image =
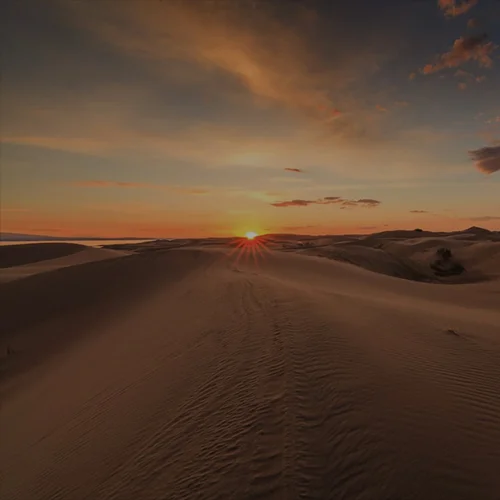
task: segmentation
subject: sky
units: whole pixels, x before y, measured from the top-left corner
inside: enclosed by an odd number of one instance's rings
[[[474,225],[500,230],[500,0],[483,0],[163,0],[6,0],[2,5],[1,157],[0,231],[73,237],[183,237],[238,236],[246,232],[318,234],[363,233],[396,229],[459,230]]]

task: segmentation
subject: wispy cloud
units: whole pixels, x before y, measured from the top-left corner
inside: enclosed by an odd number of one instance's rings
[[[111,3],[99,11],[99,17],[95,17],[95,12],[86,5],[72,5],[81,25],[93,31],[112,46],[131,56],[160,63],[177,60],[189,60],[204,66],[218,68],[234,76],[256,96],[272,100],[291,108],[298,108],[317,114],[321,109],[330,110],[335,107],[321,87],[328,80],[328,74],[305,71],[306,62],[313,63],[313,54],[308,51],[298,34],[283,24],[254,12],[251,18],[242,19],[241,8],[206,8],[198,3],[172,1],[143,3],[131,2],[117,4]]]
[[[339,205],[341,209],[358,207],[369,208],[378,206],[382,202],[372,199],[361,199],[355,200],[345,199],[341,197],[334,196],[331,196],[313,200],[296,199],[277,202],[271,204],[272,206],[281,208],[292,207],[302,207],[312,205],[329,205],[334,204]]]
[[[487,215],[485,216],[481,216],[471,217],[467,220],[481,222],[496,221],[500,221],[500,216],[491,216]]]
[[[462,79],[466,79],[468,81],[473,81],[477,83],[481,83],[487,79],[484,75],[479,76],[475,76],[475,75],[469,72],[465,71],[461,69],[458,69],[454,74],[454,76]]]
[[[298,173],[302,173],[305,172],[301,169],[297,168],[290,168],[286,167],[288,168],[284,168],[285,171]]]
[[[454,17],[458,16],[467,12],[478,3],[478,0],[438,0],[438,5],[443,11],[445,15],[450,17]]]
[[[495,50],[496,46],[491,42],[486,34],[476,36],[464,36],[457,39],[454,43],[452,48],[447,52],[439,56],[436,62],[431,64],[427,64],[422,70],[422,74],[431,74],[447,68],[455,68],[469,61],[476,61],[482,67],[490,68],[493,64],[491,53]]]
[[[91,154],[101,153],[109,148],[109,145],[106,141],[91,137],[67,137],[45,136],[27,136],[3,136],[0,141],[5,144],[13,144],[37,147],[53,150],[84,153]]]
[[[410,213],[419,214],[425,214],[430,213],[426,210],[410,210]]]
[[[0,207],[0,213],[27,213],[32,211],[33,210],[25,208],[7,207]]]
[[[286,20],[274,14],[270,6],[248,11],[238,1],[231,5],[218,6],[216,1],[210,8],[208,2],[172,1],[165,2],[107,2],[98,9],[87,2],[60,3],[72,11],[72,18],[79,28],[90,32],[122,54],[150,65],[160,78],[170,79],[173,68],[184,62],[199,79],[200,71],[209,83],[209,75],[217,75],[219,88],[223,77],[230,77],[232,89],[239,85],[249,92],[259,105],[274,105],[299,112],[316,125],[322,125],[334,136],[364,138],[370,126],[374,135],[378,130],[376,124],[371,126],[366,119],[370,112],[361,99],[353,95],[352,85],[381,69],[379,65],[397,52],[395,40],[402,36],[399,29],[381,30],[379,25],[391,21],[380,15],[377,23],[363,23],[364,38],[352,37],[349,44],[330,45],[327,59],[324,52],[318,49],[317,31],[348,36],[351,28],[359,29],[361,21],[354,11],[344,10],[339,18],[332,17],[327,21],[316,15],[312,8],[304,16],[304,8],[294,1],[287,9]]]
[[[106,188],[110,187],[127,188],[153,188],[157,189],[163,187],[158,185],[135,182],[109,181],[103,180],[86,180],[82,181],[77,181],[70,183],[73,185],[78,187],[95,188]]]
[[[209,193],[209,189],[204,188],[192,187],[175,186],[159,184],[139,182],[111,181],[107,180],[84,180],[80,181],[74,181],[70,183],[72,186],[84,188],[114,188],[137,189],[155,189],[166,190],[182,194],[202,195]]]
[[[484,147],[476,150],[468,151],[471,158],[475,163],[476,168],[477,168],[482,172],[489,174],[500,171],[500,146],[494,146]]]

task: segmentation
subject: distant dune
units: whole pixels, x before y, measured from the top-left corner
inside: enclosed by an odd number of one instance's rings
[[[1,442],[2,497],[11,500],[85,499],[261,499],[467,499],[498,500],[500,488],[500,242],[496,233],[388,233],[366,236],[291,238],[277,234],[246,246],[233,239],[161,241],[102,249],[54,244],[0,249],[0,270],[19,274],[17,279],[0,284]],[[436,277],[430,265],[444,246],[465,269],[461,276]],[[31,266],[43,266],[43,272],[26,273]]]
[[[64,267],[68,267],[96,261],[128,255],[126,251],[121,251],[90,247],[81,244],[65,243],[34,243],[32,244],[0,246],[0,282],[11,281],[44,272],[52,271]]]

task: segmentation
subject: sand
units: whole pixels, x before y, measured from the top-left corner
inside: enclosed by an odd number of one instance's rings
[[[184,241],[138,245],[130,255],[51,270],[0,285],[0,350],[2,354],[0,471],[2,499],[268,499],[499,499],[500,493],[500,285],[496,233],[465,238],[460,235],[383,235],[376,237],[306,239],[319,247],[303,249],[300,239],[272,236],[263,251],[235,251],[235,241]],[[467,262],[468,283],[444,281],[425,270],[430,281],[396,276],[389,255],[422,263],[443,240]],[[354,264],[310,253],[341,244],[346,259],[351,245]],[[370,251],[360,259],[360,247]]]
[[[12,245],[0,246],[0,283],[17,280],[37,274],[52,271],[60,268],[73,266],[96,261],[131,255],[126,251],[89,247],[80,244],[66,243],[32,243],[34,244]]]

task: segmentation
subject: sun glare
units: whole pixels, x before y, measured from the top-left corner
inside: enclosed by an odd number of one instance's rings
[[[250,231],[246,233],[245,236],[248,240],[253,240],[256,236],[257,238],[258,234],[254,232]]]

